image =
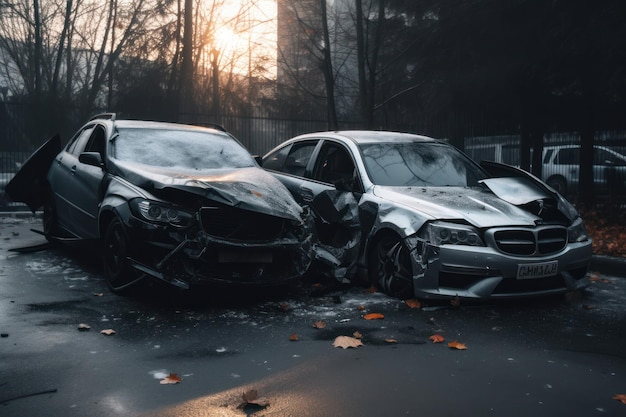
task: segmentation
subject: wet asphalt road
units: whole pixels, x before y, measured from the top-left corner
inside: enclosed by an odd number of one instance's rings
[[[8,416],[292,416],[296,417],[353,416],[626,416],[626,406],[611,397],[626,393],[626,278],[593,274],[595,282],[583,293],[537,300],[460,305],[430,304],[418,310],[392,298],[357,287],[338,287],[312,279],[300,286],[262,291],[210,291],[188,294],[157,286],[142,298],[117,297],[107,290],[97,259],[84,252],[57,248],[17,255],[8,249],[45,242],[42,237],[28,230],[40,227],[38,219],[0,217],[0,417]],[[267,408],[239,407],[242,393],[254,389],[270,402]],[[332,347],[336,336],[352,336],[356,330],[362,334],[363,347],[344,349]],[[433,333],[466,344],[467,350],[454,350],[428,340]],[[176,384],[160,384],[161,379],[172,372],[183,380]],[[363,315],[373,312],[384,314],[383,320],[364,320]],[[314,321],[325,321],[325,329],[313,328]],[[81,322],[91,326],[91,330],[79,331]],[[106,329],[116,330],[110,337],[99,332]]]

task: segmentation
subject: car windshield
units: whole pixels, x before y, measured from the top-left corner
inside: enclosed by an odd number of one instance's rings
[[[360,146],[366,168],[372,182],[377,185],[394,186],[475,186],[479,180],[487,177],[486,173],[463,154],[455,148],[444,144],[412,142],[408,143],[386,143],[364,144]]]
[[[171,129],[141,128],[119,128],[119,134],[113,142],[112,151],[112,156],[118,160],[160,167],[174,168],[180,170],[207,170],[225,168],[241,168],[255,166],[254,160],[246,149],[232,138],[200,131],[191,131]]]

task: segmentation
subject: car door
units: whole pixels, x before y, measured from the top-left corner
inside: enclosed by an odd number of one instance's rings
[[[103,159],[106,140],[106,131],[103,125],[93,124],[82,129],[70,142],[64,151],[57,157],[49,174],[49,181],[55,197],[59,226],[79,238],[89,239],[98,238],[98,228],[97,217],[102,194],[101,185],[104,175],[103,167],[82,163],[79,156],[84,152],[99,152]]]

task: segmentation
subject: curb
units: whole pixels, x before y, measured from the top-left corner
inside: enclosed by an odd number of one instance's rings
[[[606,256],[604,255],[593,255],[591,260],[589,269],[590,271],[621,278],[626,278],[626,258]]]

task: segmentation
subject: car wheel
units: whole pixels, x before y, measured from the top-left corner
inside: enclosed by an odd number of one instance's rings
[[[370,281],[378,286],[381,290],[389,295],[402,299],[414,297],[413,274],[411,263],[409,256],[409,251],[397,235],[387,235],[380,238],[374,245],[370,252],[368,269]]]
[[[565,194],[567,190],[567,183],[565,179],[561,177],[552,177],[548,179],[547,184],[562,195],[566,195]]]
[[[43,209],[43,214],[42,218],[44,235],[48,241],[52,241],[54,237],[59,235],[58,217],[56,207],[52,190],[48,189],[46,192],[46,196],[44,200]]]
[[[108,286],[114,292],[123,295],[129,295],[135,291],[137,285],[143,278],[144,275],[132,268],[128,259],[131,252],[132,244],[128,237],[123,224],[118,218],[114,218],[109,224],[104,235],[103,250],[105,278]]]

